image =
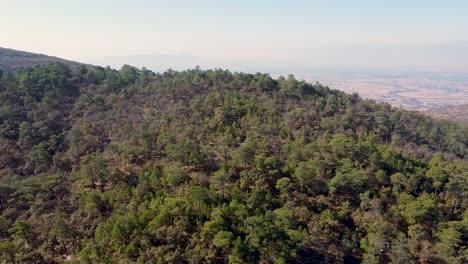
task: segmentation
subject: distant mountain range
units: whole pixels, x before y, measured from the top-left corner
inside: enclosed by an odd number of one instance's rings
[[[92,61],[90,64],[104,66],[109,66],[116,69],[119,69],[126,64],[141,68],[145,67],[151,70],[161,72],[171,68],[175,70],[183,70],[192,68],[203,63],[200,59],[187,53],[181,53],[177,54],[141,54],[126,56],[111,56]],[[14,71],[22,68],[26,68],[38,65],[45,65],[52,62],[60,62],[66,65],[72,69],[74,69],[80,65],[92,65],[83,63],[46,55],[42,54],[28,52],[5,48],[0,47],[0,70],[5,71]]]
[[[25,68],[34,66],[39,65],[45,65],[52,62],[60,62],[64,64],[73,69],[84,63],[77,62],[63,59],[55,57],[42,54],[33,53],[6,48],[0,48],[0,70],[5,71],[13,71],[17,70],[21,68]]]

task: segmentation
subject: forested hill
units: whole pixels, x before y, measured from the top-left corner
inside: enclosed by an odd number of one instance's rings
[[[59,62],[68,65],[72,70],[83,64],[78,62],[72,61],[46,55],[21,51],[10,49],[0,47],[0,71],[14,71],[19,69],[24,68],[32,67],[38,65],[42,65],[44,66],[50,63]]]
[[[83,65],[72,71],[61,63],[2,74],[0,84],[0,251],[2,262],[42,263],[257,263],[468,263],[468,183],[468,129],[453,123],[435,120],[423,114],[393,109],[389,104],[381,104],[314,84],[298,81],[292,76],[273,79],[267,74],[234,73],[224,70],[189,70],[181,72],[169,71],[159,74],[126,66],[119,70],[97,67],[89,71]]]

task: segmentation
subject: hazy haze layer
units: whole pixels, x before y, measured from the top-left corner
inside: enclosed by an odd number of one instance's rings
[[[133,56],[139,54],[173,54],[188,53],[208,66],[277,71],[291,68],[302,69],[322,67],[414,69],[421,70],[450,70],[463,71],[468,69],[468,2],[464,1],[301,1],[216,1],[212,0],[192,1],[109,1],[70,1],[48,0],[43,1],[25,0],[14,1],[0,0],[1,10],[8,10],[0,16],[0,46],[54,55],[65,58],[86,62],[102,61],[111,56]],[[188,64],[183,60],[182,66]]]

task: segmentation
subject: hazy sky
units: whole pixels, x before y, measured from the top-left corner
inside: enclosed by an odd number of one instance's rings
[[[42,53],[79,61],[90,62],[109,56],[126,56],[138,54],[176,54],[184,52],[204,60],[227,65],[242,64],[261,67],[278,64],[301,67],[376,67],[402,69],[406,68],[468,70],[468,1],[432,0],[341,0],[316,1],[310,0],[234,0],[230,1],[216,0],[171,1],[119,0],[0,0],[0,46],[16,49]]]

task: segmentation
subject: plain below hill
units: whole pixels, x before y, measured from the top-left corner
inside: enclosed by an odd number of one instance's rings
[[[64,64],[73,69],[77,68],[81,63],[42,54],[33,53],[0,47],[0,71],[15,71],[19,69],[24,68],[32,67],[38,65],[46,65],[53,62],[59,62]]]
[[[424,113],[426,114],[433,117],[433,118],[449,120],[461,123],[468,124],[468,104],[462,104],[464,105],[449,106],[444,108],[432,109],[429,110]]]

